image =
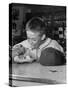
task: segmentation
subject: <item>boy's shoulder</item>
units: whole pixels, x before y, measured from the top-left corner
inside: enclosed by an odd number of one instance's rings
[[[43,49],[50,48],[50,47],[60,51],[63,52],[63,48],[62,47],[57,41],[50,38],[49,38],[45,41],[44,42],[44,43],[40,45],[40,48]]]

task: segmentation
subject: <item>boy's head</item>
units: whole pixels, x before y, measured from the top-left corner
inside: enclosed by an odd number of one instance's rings
[[[27,38],[28,39],[30,44],[34,46],[34,45],[39,44],[39,42],[45,38],[46,38],[46,33],[45,35],[46,31],[46,27],[44,21],[39,17],[35,17],[33,18],[27,22],[26,26],[26,30]]]

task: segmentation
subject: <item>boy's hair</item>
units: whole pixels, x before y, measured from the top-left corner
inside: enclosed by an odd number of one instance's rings
[[[41,34],[44,33],[46,34],[47,29],[45,28],[47,28],[46,24],[43,20],[42,18],[38,17],[34,17],[28,21],[26,25],[26,29],[27,31],[30,30],[34,32],[40,32]]]

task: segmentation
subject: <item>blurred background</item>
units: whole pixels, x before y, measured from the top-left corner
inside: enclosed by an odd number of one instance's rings
[[[31,18],[35,16],[38,16],[43,18],[43,20],[47,22],[48,30],[48,36],[53,39],[57,40],[59,44],[61,44],[64,49],[65,53],[66,51],[66,7],[64,6],[56,6],[44,5],[24,4],[16,4],[14,3],[10,5],[9,10],[9,19],[10,17],[9,22],[9,41],[10,47],[26,39],[27,39],[25,29],[26,22]]]

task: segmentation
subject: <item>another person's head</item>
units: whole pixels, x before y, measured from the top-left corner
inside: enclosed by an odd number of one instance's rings
[[[46,26],[43,20],[39,17],[35,17],[31,19],[27,22],[26,26],[26,30],[27,38],[30,44],[34,46],[38,44],[39,44],[39,42],[45,38],[46,38],[46,30],[47,32]]]

